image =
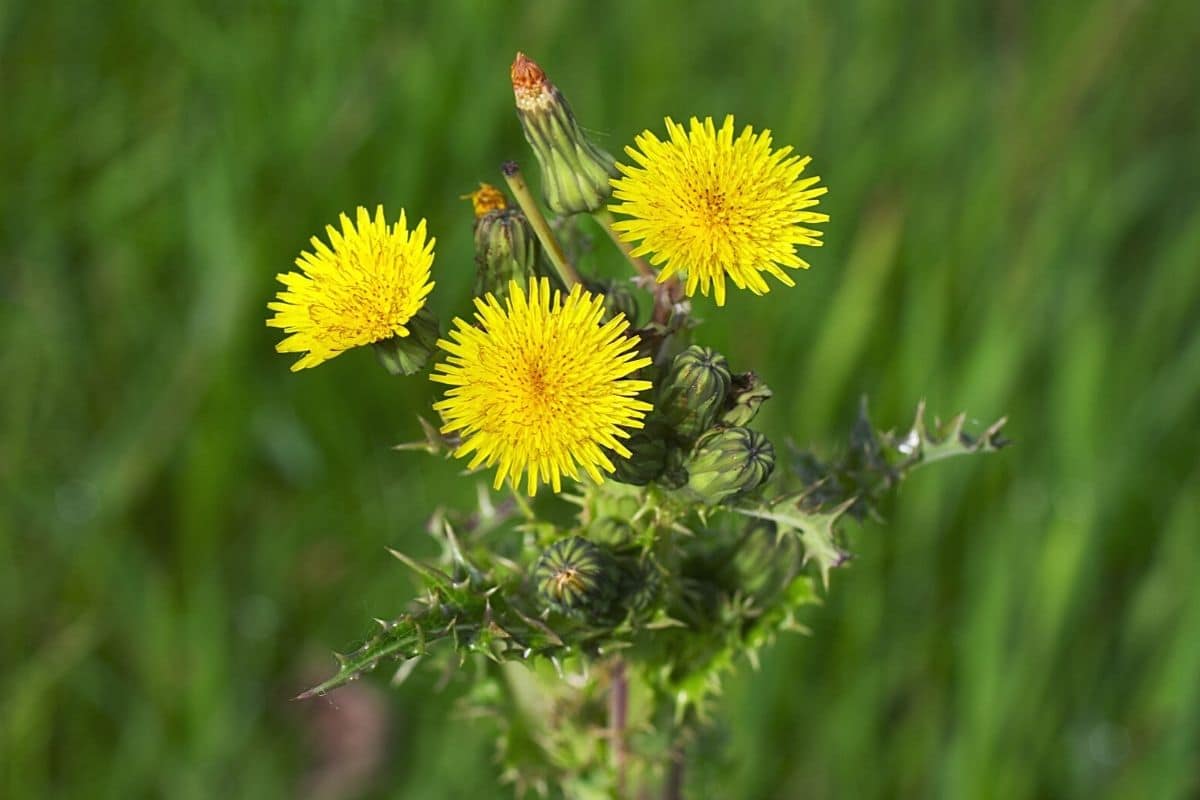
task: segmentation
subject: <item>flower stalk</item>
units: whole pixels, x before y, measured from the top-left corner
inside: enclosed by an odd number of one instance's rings
[[[582,282],[582,277],[570,262],[541,211],[521,172],[519,165],[513,160],[502,165],[501,171],[510,190],[529,222],[551,261],[568,290]]]
[[[613,229],[615,219],[608,209],[602,209],[593,213],[593,217],[615,244],[642,280],[642,284],[652,295],[654,299],[653,320],[659,323],[666,323],[675,307],[684,297],[683,286],[675,275],[661,279],[658,271],[645,259],[634,255],[632,246]]]
[[[625,663],[620,656],[612,662],[610,676],[609,711],[613,769],[615,773],[616,798],[626,798],[627,784],[627,765],[628,757],[626,735],[628,708],[628,686]]]

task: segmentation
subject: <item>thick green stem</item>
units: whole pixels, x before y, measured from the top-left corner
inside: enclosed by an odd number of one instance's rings
[[[508,161],[501,168],[508,186],[546,251],[552,263],[562,279],[568,291],[576,284],[582,282],[581,276],[567,258],[531,192],[516,162]]]

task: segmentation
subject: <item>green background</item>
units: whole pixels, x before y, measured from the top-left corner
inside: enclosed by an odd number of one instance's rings
[[[881,425],[904,426],[920,397],[944,417],[967,408],[976,427],[1009,414],[1012,449],[919,472],[888,510],[889,523],[850,530],[856,561],[835,574],[827,604],[806,615],[814,635],[784,640],[729,685],[720,709],[729,723],[696,797],[1172,798],[1200,794],[1200,95],[1196,67],[1200,6],[1188,0],[1027,3],[871,0],[822,4],[669,2],[613,4],[129,2],[0,3],[0,267],[0,494],[0,797],[500,797],[487,729],[450,714],[463,685],[421,672],[395,692],[382,672],[325,702],[297,704],[287,698],[370,628],[369,618],[397,614],[415,589],[384,545],[432,553],[422,522],[439,502],[467,502],[475,490],[454,464],[388,448],[419,434],[413,417],[436,396],[428,381],[389,378],[364,350],[294,376],[263,321],[275,278],[325,224],[360,203],[427,217],[439,240],[433,306],[444,317],[467,310],[472,273],[469,206],[458,198],[512,156],[531,162],[512,110],[506,68],[518,48],[542,62],[600,142],[614,152],[663,118],[733,114],[810,154],[829,188],[826,242],[795,289],[698,304],[706,339],[777,389],[763,424],[777,437],[834,448],[865,391]]]

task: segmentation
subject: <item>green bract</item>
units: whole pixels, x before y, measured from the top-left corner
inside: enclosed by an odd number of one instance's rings
[[[390,373],[400,375],[413,375],[425,369],[431,356],[436,350],[436,343],[439,337],[439,324],[435,314],[426,307],[417,312],[407,323],[409,335],[404,337],[394,336],[374,344],[374,348],[381,362]]]
[[[762,405],[774,395],[771,390],[753,371],[734,376],[726,408],[719,418],[721,422],[728,425],[741,426],[747,425],[754,419]]]

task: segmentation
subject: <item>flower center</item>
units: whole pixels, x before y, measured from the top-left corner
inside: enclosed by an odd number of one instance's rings
[[[723,228],[728,224],[730,213],[726,203],[726,194],[719,189],[708,188],[702,191],[700,197],[701,216],[709,227],[719,227]]]
[[[554,577],[554,584],[556,592],[562,594],[567,588],[576,591],[581,590],[583,585],[578,572],[574,567],[566,567],[558,572]]]
[[[534,402],[540,404],[545,402],[547,393],[547,387],[545,370],[538,364],[531,365],[527,376],[526,383],[529,392]]]

